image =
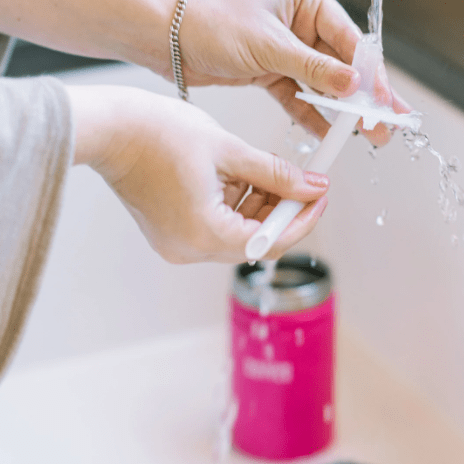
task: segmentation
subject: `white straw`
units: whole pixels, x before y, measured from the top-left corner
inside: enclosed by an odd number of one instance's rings
[[[361,76],[360,90],[353,96],[343,100],[334,100],[314,95],[298,93],[297,97],[314,104],[328,107],[341,112],[323,140],[319,148],[310,161],[301,167],[306,170],[326,174],[352,132],[360,116],[363,116],[365,129],[372,128],[380,121],[418,130],[420,124],[420,120],[417,115],[397,115],[391,110],[374,107],[370,104],[374,88],[375,71],[383,59],[381,46],[368,40],[361,40],[357,45],[352,65],[360,72]],[[304,207],[306,203],[290,200],[282,200],[274,209],[262,224],[256,233],[249,239],[245,251],[248,261],[254,261],[262,259],[289,224]]]

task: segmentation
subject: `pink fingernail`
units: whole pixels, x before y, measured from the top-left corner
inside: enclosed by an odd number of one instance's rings
[[[360,80],[360,74],[355,70],[342,69],[338,71],[332,76],[331,81],[333,88],[339,92],[344,93],[351,90],[351,88],[357,86]]]
[[[304,179],[307,184],[310,184],[317,187],[327,189],[330,183],[329,178],[325,175],[312,172],[308,171],[304,171]]]

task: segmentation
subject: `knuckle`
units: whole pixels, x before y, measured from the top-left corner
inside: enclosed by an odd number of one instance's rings
[[[274,180],[276,187],[280,190],[287,191],[292,186],[294,177],[294,166],[287,160],[277,157],[273,157],[273,168]]]
[[[306,75],[310,78],[311,81],[318,81],[322,79],[327,73],[331,63],[333,59],[327,55],[318,55],[316,56],[309,56],[305,61],[304,66]]]

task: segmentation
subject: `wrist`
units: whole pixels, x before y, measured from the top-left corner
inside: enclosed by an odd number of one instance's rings
[[[176,10],[177,0],[165,0],[163,1],[151,1],[148,8],[141,2],[136,2],[137,7],[133,18],[129,20],[123,15],[124,21],[113,29],[117,34],[114,40],[121,42],[121,59],[148,68],[167,79],[172,80],[172,71],[169,38],[171,23]]]
[[[112,0],[110,9],[107,2],[98,0],[84,0],[76,2],[72,0],[60,0],[59,5],[53,0],[43,0],[39,2],[29,2],[25,0],[6,0],[4,5],[0,5],[0,30],[7,34],[27,40],[49,48],[79,55],[132,62],[147,67],[166,76],[170,74],[169,30],[176,5],[176,0]]]
[[[87,164],[111,182],[124,175],[133,161],[130,154],[121,155],[129,143],[135,136],[134,120],[131,116],[132,100],[128,95],[132,89],[122,87],[100,86],[66,86],[70,100],[75,132],[75,145],[74,164]]]

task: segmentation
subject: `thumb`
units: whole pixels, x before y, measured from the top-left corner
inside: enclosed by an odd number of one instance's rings
[[[288,161],[277,156],[266,152],[249,147],[235,152],[228,157],[226,170],[227,175],[233,178],[242,180],[253,186],[276,195],[282,198],[296,200],[304,202],[311,202],[325,194],[329,185],[329,180],[326,175],[305,171],[292,164]]]
[[[267,68],[270,72],[289,77],[304,83],[313,89],[339,97],[346,97],[352,95],[359,87],[361,78],[359,72],[354,68],[329,55],[321,53],[310,47],[297,38],[291,31],[282,26],[282,30],[278,33],[279,40],[274,40],[270,47],[265,47]]]

